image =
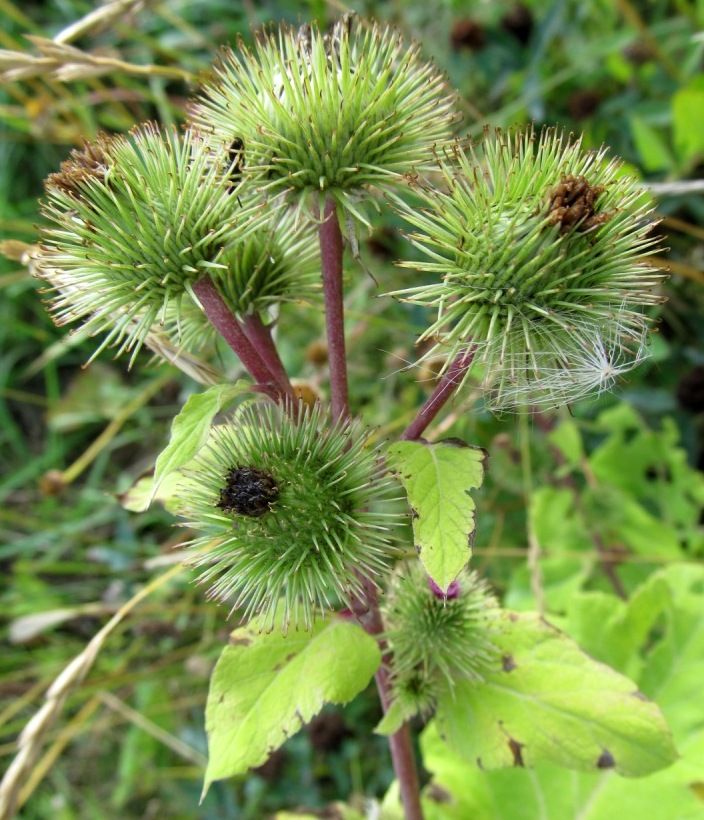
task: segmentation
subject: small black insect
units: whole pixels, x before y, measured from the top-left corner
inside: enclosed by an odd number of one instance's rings
[[[238,137],[234,137],[227,151],[232,160],[228,169],[227,174],[228,179],[231,184],[228,187],[228,192],[232,192],[242,179],[243,171],[245,164],[245,145],[243,140]]]
[[[221,489],[219,499],[216,506],[225,512],[232,512],[253,517],[260,517],[269,511],[272,503],[278,498],[279,489],[273,476],[266,472],[255,468],[243,466],[238,466],[230,469],[227,474],[225,486]]]

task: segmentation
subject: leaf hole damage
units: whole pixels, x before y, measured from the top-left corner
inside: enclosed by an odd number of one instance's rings
[[[508,673],[512,671],[516,668],[516,664],[511,654],[504,654],[502,657],[502,667],[503,671]]]
[[[508,745],[513,757],[513,766],[522,768],[525,766],[522,755],[522,748],[525,746],[512,738],[509,738]]]
[[[435,803],[442,804],[450,804],[453,800],[451,793],[446,790],[439,785],[433,783],[428,788],[426,794],[428,799]]]
[[[616,762],[612,754],[608,750],[604,750],[598,759],[596,765],[598,769],[606,769],[615,768]]]
[[[226,484],[221,490],[216,506],[224,512],[231,512],[252,517],[260,517],[269,511],[272,503],[279,497],[279,489],[273,476],[265,471],[250,467],[237,465],[229,470],[226,477]]]
[[[471,529],[467,540],[468,542],[468,547],[470,551],[473,550],[476,533],[477,520],[476,515],[476,509],[471,512]],[[467,493],[469,496],[470,494],[468,491]]]

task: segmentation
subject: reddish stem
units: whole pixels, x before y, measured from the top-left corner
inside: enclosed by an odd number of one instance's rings
[[[420,438],[427,427],[431,423],[459,385],[470,366],[474,357],[476,347],[472,346],[460,352],[445,373],[431,395],[422,406],[415,418],[400,437],[401,440],[416,440]]]
[[[421,802],[419,778],[413,748],[409,723],[404,723],[398,731],[389,737],[389,742],[393,766],[399,784],[401,801],[403,807],[405,820],[423,820],[423,811]],[[375,677],[384,713],[388,711],[390,705],[389,698],[389,675],[387,667],[382,664]]]
[[[237,355],[246,369],[255,380],[263,391],[275,401],[281,398],[282,391],[271,372],[250,341],[234,315],[224,301],[210,277],[206,275],[193,285],[193,289],[208,319],[225,341]]]
[[[417,440],[437,415],[461,382],[472,362],[476,348],[472,346],[462,351],[454,360],[431,395],[420,409],[417,415],[401,436],[401,440]],[[412,748],[409,727],[407,722],[390,740],[394,768],[399,782],[405,817],[419,820],[423,818],[418,779]],[[388,708],[389,690],[388,671],[391,659],[385,652],[383,663],[376,676],[381,701],[385,712]],[[376,615],[381,631],[381,622],[375,595],[371,610],[367,617],[373,621],[372,612]],[[382,652],[386,648],[382,642]]]
[[[326,311],[326,322],[330,379],[331,410],[333,422],[340,418],[349,416],[347,370],[344,325],[343,284],[343,241],[334,200],[327,198],[324,215],[319,227],[323,288]]]
[[[258,313],[245,315],[242,320],[242,326],[248,338],[271,373],[275,378],[280,389],[293,403],[294,393],[290,381],[273,340],[270,327],[265,325]]]
[[[405,820],[423,820],[423,813],[420,795],[420,787],[409,725],[405,723],[397,732],[388,737],[393,766],[399,785]],[[372,582],[364,578],[364,598],[351,602],[351,609],[366,632],[377,639],[382,653],[382,663],[375,676],[379,696],[383,711],[387,712],[391,704],[391,689],[389,673],[392,663],[392,657],[383,638],[379,637],[384,631],[375,587]]]
[[[329,197],[326,201],[324,216],[319,228],[323,288],[326,310],[326,322],[330,379],[331,410],[333,422],[350,416],[348,393],[347,368],[344,327],[343,280],[343,242],[335,202]],[[413,750],[409,725],[404,724],[399,731],[388,737],[394,770],[398,781],[406,820],[423,820],[418,774]],[[382,664],[376,674],[376,681],[382,707],[385,713],[390,706],[391,690],[388,671],[392,661],[384,641],[379,637],[384,631],[375,588],[371,581],[363,579],[363,593],[360,598],[351,602],[351,609],[366,632],[378,640],[383,654]]]

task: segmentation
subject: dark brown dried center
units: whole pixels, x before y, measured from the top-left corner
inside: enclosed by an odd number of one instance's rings
[[[238,466],[230,469],[226,477],[226,485],[221,489],[219,499],[216,506],[225,512],[232,512],[253,517],[260,517],[270,510],[270,505],[278,498],[279,489],[273,476],[266,472],[255,468]]]

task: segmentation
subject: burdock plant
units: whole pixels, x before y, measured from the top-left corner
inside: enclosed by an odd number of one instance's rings
[[[285,302],[311,300],[319,290],[310,231],[287,214],[276,215],[255,195],[233,176],[231,155],[226,151],[213,153],[199,132],[187,128],[183,135],[148,124],[125,136],[103,136],[72,155],[47,181],[43,213],[47,220],[36,262],[36,271],[50,286],[52,313],[58,324],[81,322],[83,332],[104,337],[93,356],[108,346],[135,356],[152,333],[166,332],[174,345],[198,350],[216,329],[241,359],[248,371],[272,397],[292,396],[291,387],[270,336],[275,310]]]
[[[649,320],[642,307],[660,302],[656,289],[663,276],[646,261],[656,242],[651,236],[650,202],[633,179],[621,172],[619,162],[605,158],[605,151],[586,152],[578,140],[547,128],[537,138],[531,130],[488,133],[479,145],[457,143],[437,156],[442,186],[419,186],[422,209],[397,198],[399,211],[415,229],[409,237],[426,259],[402,264],[431,274],[434,281],[396,291],[394,295],[408,302],[433,307],[438,316],[419,338],[434,340],[425,356],[446,356],[445,372],[459,358],[472,358],[474,369],[465,360],[462,381],[477,369],[490,407],[497,409],[569,403],[593,391],[606,389],[645,357]]]
[[[239,42],[237,51],[225,48],[190,112],[196,127],[211,135],[214,147],[231,145],[234,138],[243,145],[246,169],[269,194],[284,193],[306,208],[312,193],[322,201],[331,200],[344,214],[351,213],[366,223],[367,219],[355,205],[368,199],[369,186],[383,190],[402,182],[406,174],[429,163],[433,146],[448,140],[456,113],[454,96],[448,93],[443,76],[421,56],[418,44],[406,45],[396,31],[346,16],[327,34],[312,25],[259,33],[253,50]]]
[[[187,481],[177,502],[180,514],[204,534],[193,542],[194,565],[207,567],[198,580],[209,587],[209,595],[243,610],[245,617],[260,616],[262,624],[272,629],[279,607],[283,608],[278,623],[310,628],[317,612],[351,605],[364,596],[364,582],[375,585],[388,569],[398,537],[400,511],[391,503],[399,490],[380,466],[381,452],[365,447],[366,435],[345,419],[332,425],[319,406],[301,412],[295,420],[277,408],[247,405],[227,423],[214,428],[209,443],[191,470],[196,481]]]
[[[201,583],[239,619],[214,673],[205,717],[211,749],[205,784],[257,766],[327,702],[345,703],[376,679],[404,812],[412,820],[424,815],[407,718],[431,715],[451,752],[485,768],[550,761],[589,772],[611,767],[627,775],[645,774],[670,763],[675,755],[660,712],[621,675],[587,658],[570,640],[534,615],[502,611],[484,581],[468,570],[476,524],[474,492],[482,485],[488,454],[457,439],[428,442],[423,437],[434,417],[471,375],[477,375],[491,406],[557,405],[605,388],[644,357],[649,320],[643,309],[656,303],[660,275],[647,264],[650,205],[616,163],[555,132],[489,134],[477,145],[450,142],[455,103],[437,70],[389,29],[344,18],[327,34],[310,25],[259,34],[253,48],[225,49],[190,108],[191,121],[182,135],[150,125],[84,146],[48,182],[38,268],[54,290],[51,310],[59,323],[74,321],[132,358],[160,327],[175,345],[199,345],[207,322],[236,352],[254,383],[219,384],[188,400],[157,463],[151,493],[166,498],[195,532],[186,563],[199,567]],[[447,359],[432,394],[396,442],[383,443],[353,415],[348,398],[342,271],[343,225],[354,248],[356,223],[369,224],[374,191],[383,191],[413,228],[410,239],[424,256],[396,297],[436,311],[422,338]],[[329,407],[297,402],[272,329],[282,305],[314,299],[320,281],[324,297],[330,374]],[[540,727],[506,692],[542,710]],[[410,520],[400,522],[397,505],[404,488]],[[421,559],[393,567],[402,550]],[[593,692],[608,693],[595,718]],[[230,415],[220,413],[233,400],[241,403]],[[318,225],[319,257],[311,225]]]
[[[329,352],[332,414],[336,418],[349,412],[342,296],[342,264],[343,240],[340,225],[346,225],[348,238],[356,250],[355,220],[369,226],[368,207],[374,202],[369,189],[385,191],[404,184],[405,176],[425,167],[432,160],[432,149],[448,140],[457,115],[454,96],[448,93],[443,76],[421,56],[419,46],[404,44],[396,32],[346,15],[329,33],[321,33],[315,24],[260,33],[252,50],[240,43],[236,52],[225,48],[190,112],[194,125],[210,135],[215,151],[236,143],[241,146],[247,174],[268,196],[284,195],[300,210],[309,210],[318,218]]]
[[[180,306],[197,281],[225,268],[224,253],[252,227],[260,202],[252,202],[243,210],[228,192],[230,184],[224,159],[213,162],[202,139],[191,130],[182,137],[175,131],[162,131],[152,124],[134,130],[129,136],[105,136],[73,153],[58,172],[48,177],[43,212],[49,223],[42,236],[40,267],[49,283],[58,276],[57,292],[51,309],[58,324],[79,321],[90,335],[105,335],[96,353],[109,345],[136,354],[150,330],[173,313],[178,321]]]
[[[431,714],[441,693],[453,690],[457,682],[482,680],[484,670],[493,668],[496,663],[496,650],[492,641],[492,627],[497,605],[488,584],[473,572],[464,569],[445,592],[424,572],[421,565],[417,563],[399,565],[389,586],[388,599],[384,605],[385,637],[393,653],[394,662],[392,680],[394,702],[398,714],[406,719],[418,713]]]

